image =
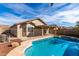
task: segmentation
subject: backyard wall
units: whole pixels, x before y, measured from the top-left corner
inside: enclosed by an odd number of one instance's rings
[[[74,29],[68,29],[66,30],[62,29],[58,31],[58,34],[63,35],[72,36],[79,37],[79,31]]]

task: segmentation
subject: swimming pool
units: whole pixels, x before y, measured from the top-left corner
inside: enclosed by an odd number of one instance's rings
[[[27,56],[79,56],[79,42],[78,44],[79,41],[71,38],[69,37],[52,37],[48,38],[45,38],[45,39],[32,42],[32,46],[25,50],[24,54]]]

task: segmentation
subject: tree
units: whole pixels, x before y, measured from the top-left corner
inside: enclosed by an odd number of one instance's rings
[[[76,24],[76,27],[79,27],[79,20]]]
[[[72,29],[75,29],[79,31],[79,21],[77,22],[76,23],[76,24],[74,28]]]

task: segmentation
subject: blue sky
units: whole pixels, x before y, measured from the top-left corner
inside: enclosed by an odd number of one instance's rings
[[[29,20],[33,18],[39,17],[48,24],[50,25],[51,24],[56,24],[60,26],[74,26],[77,21],[79,21],[79,4],[73,3],[74,4],[70,3],[55,3],[51,6],[50,7],[48,3],[5,3],[7,4],[3,3],[0,3],[0,24],[6,25],[10,25],[20,22],[27,20]]]

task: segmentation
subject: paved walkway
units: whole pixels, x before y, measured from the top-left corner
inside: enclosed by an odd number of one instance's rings
[[[28,38],[28,40],[21,43],[21,45],[15,48],[8,53],[7,56],[24,56],[24,50],[31,46],[32,45],[32,41],[35,41],[39,39],[39,40],[43,38],[52,37],[54,35],[49,35],[45,36],[41,36]]]

